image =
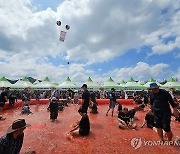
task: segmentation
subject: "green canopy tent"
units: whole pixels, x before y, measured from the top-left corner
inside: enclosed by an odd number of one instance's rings
[[[151,83],[154,83],[154,81],[157,85],[162,86],[162,85],[153,78],[151,77],[147,82],[145,85],[144,83],[144,87],[149,88]]]
[[[65,81],[61,84],[58,85],[57,88],[67,89],[71,89],[80,88],[78,86],[71,81],[70,77],[67,77]]]
[[[121,85],[125,85],[126,83],[123,79],[120,83]]]
[[[141,86],[138,82],[134,82],[136,81],[131,77],[127,82],[125,85],[123,85],[125,88],[130,89],[145,89],[145,88],[142,84]]]
[[[85,83],[86,85],[87,83],[88,88],[95,89],[99,89],[101,86],[97,83],[92,80],[90,76]]]
[[[178,82],[173,78],[172,77],[167,81],[168,82],[163,85],[162,86],[162,87],[167,88],[173,88],[180,89],[180,82]]]
[[[107,81],[105,83],[104,81],[103,87],[107,89],[116,88],[118,89],[119,87],[119,89],[123,87],[119,85],[115,82],[114,81],[112,78],[113,77],[109,77]]]
[[[3,76],[0,80],[0,87],[11,87],[13,85]]]
[[[46,89],[57,88],[55,87],[57,86],[52,83],[51,82],[47,76],[43,81],[38,83],[35,85],[33,85],[33,88],[36,89]]]
[[[25,77],[21,80],[19,80],[14,84],[12,84],[11,88],[18,89],[30,88],[34,85],[27,79],[29,78]]]

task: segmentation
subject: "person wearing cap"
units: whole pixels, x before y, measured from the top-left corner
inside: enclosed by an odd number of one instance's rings
[[[82,117],[80,121],[79,120],[78,124],[74,125],[73,128],[74,129],[72,129],[68,132],[67,133],[67,137],[71,139],[73,139],[73,136],[79,135],[81,136],[85,136],[89,135],[90,129],[90,125],[89,118],[86,112],[87,111],[82,108],[81,107],[78,111],[79,113]]]
[[[8,129],[6,134],[0,138],[0,154],[19,154],[22,147],[24,136],[24,131],[26,127],[30,126],[30,124],[26,124],[25,119],[17,119],[19,120],[15,120],[13,123]]]
[[[2,90],[0,94],[0,120],[4,120],[5,119],[2,114],[3,106],[4,108],[5,104],[8,100],[8,94],[9,88],[4,88],[6,89],[2,88],[1,87]]]
[[[112,115],[113,117],[114,109],[116,104],[116,100],[115,89],[113,88],[111,88],[111,92],[109,93],[109,97],[110,101],[108,110],[107,111],[106,116],[108,116],[108,112],[109,112],[111,108],[112,110]]]
[[[150,94],[150,99],[151,109],[153,109],[153,113],[154,117],[155,127],[157,128],[157,132],[161,140],[164,141],[163,134],[163,129],[166,133],[169,141],[171,141],[173,136],[170,125],[171,117],[171,109],[169,103],[170,103],[173,109],[173,113],[176,118],[180,117],[179,116],[178,109],[177,111],[177,106],[171,96],[166,90],[160,89],[159,90],[159,86],[155,83],[151,83],[150,85],[150,89],[152,90],[151,96]]]
[[[83,89],[82,100],[82,104],[81,109],[82,107],[87,114],[87,111],[89,106],[90,100],[91,102],[90,93],[87,89],[87,84],[83,84],[81,88]]]

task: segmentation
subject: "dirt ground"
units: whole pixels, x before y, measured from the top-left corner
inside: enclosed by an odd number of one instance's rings
[[[155,141],[159,139],[156,133],[152,130],[146,127],[140,128],[146,113],[142,111],[136,113],[136,116],[140,119],[136,122],[138,126],[138,130],[122,130],[118,128],[117,111],[117,107],[115,110],[115,114],[113,118],[109,111],[109,116],[104,115],[108,109],[108,105],[99,105],[98,107],[99,113],[94,115],[88,112],[89,118],[90,118],[91,130],[89,137],[77,137],[72,141],[68,140],[66,136],[66,132],[71,129],[71,125],[81,118],[77,111],[79,106],[70,105],[64,109],[65,110],[59,113],[57,122],[51,122],[49,119],[49,112],[47,112],[47,105],[32,105],[30,110],[34,113],[30,115],[20,115],[21,109],[13,109],[4,111],[4,115],[8,118],[4,121],[0,121],[0,137],[4,134],[13,121],[19,118],[23,118],[26,119],[26,122],[31,124],[31,127],[29,127],[25,130],[25,134],[23,146],[21,150],[21,154],[28,151],[35,150],[37,154],[98,154],[121,154],[119,153],[128,154],[135,153],[142,154],[146,153],[155,154],[175,154],[180,153],[180,146],[155,145],[151,145],[152,141]],[[180,137],[180,123],[173,121],[171,124],[173,133],[175,138]],[[137,150],[131,146],[131,140],[134,138],[138,138],[140,137],[142,141],[142,145]],[[144,145],[144,141],[151,141],[148,145]],[[127,105],[129,109],[133,107],[132,105]]]

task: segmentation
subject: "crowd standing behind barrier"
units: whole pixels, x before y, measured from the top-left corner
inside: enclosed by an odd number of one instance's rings
[[[23,90],[11,90],[8,92],[8,96],[11,97],[13,96],[14,97],[18,99],[22,99],[26,96],[31,98],[29,99],[37,99],[35,100],[44,99],[52,99],[50,98],[55,97],[58,99],[74,99],[74,95],[80,99],[82,98],[82,93],[84,93],[80,90],[74,90],[74,91],[70,89],[66,90],[60,90],[56,89],[48,90],[37,90],[26,88]],[[137,104],[141,104],[142,101],[143,103],[145,99],[148,100],[149,98],[149,91],[141,90],[143,91],[130,91],[116,90],[116,98],[119,99],[134,99],[134,100]],[[109,99],[109,92],[111,92],[107,90],[101,91],[100,90],[94,91],[89,90],[91,94],[93,92],[94,92],[96,97],[96,99]],[[175,99],[178,97],[180,97],[180,94],[174,90],[173,95],[175,95]]]

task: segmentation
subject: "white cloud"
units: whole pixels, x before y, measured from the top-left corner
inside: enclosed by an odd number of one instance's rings
[[[36,8],[32,6],[30,0],[16,0],[7,1],[3,0],[0,4],[1,5],[0,26],[4,29],[0,32],[4,35],[4,39],[9,45],[9,51],[18,52],[22,52],[27,51],[35,56],[41,56],[54,54],[56,55],[68,50],[66,59],[72,60],[78,56],[75,56],[81,53],[77,60],[84,59],[92,63],[94,63],[100,59],[100,62],[109,60],[116,56],[121,55],[130,48],[137,48],[144,44],[144,38],[142,37],[158,29],[165,19],[161,15],[161,10],[167,7],[174,8],[175,4],[170,1],[154,0],[145,2],[141,0],[137,1],[115,1],[109,2],[109,0],[85,0],[81,1],[77,0],[65,1],[59,5],[56,12],[49,8],[45,10],[37,12]],[[66,42],[62,43],[58,41],[59,30],[55,23],[57,19],[62,21],[62,25],[60,29],[64,29],[65,24],[70,24],[71,28],[67,35]],[[179,23],[178,14],[173,16],[171,13],[168,17],[172,16],[173,26]],[[113,53],[112,55],[108,54],[103,54],[108,56],[101,56],[104,51],[107,51]],[[154,47],[158,53],[160,47]],[[89,57],[94,57],[94,61]],[[174,47],[170,47],[169,50],[173,48]],[[132,8],[136,7],[136,9]]]
[[[148,45],[152,46],[152,50],[153,50],[151,55],[154,54],[165,54],[169,52],[173,51],[173,49],[177,49],[180,50],[180,28],[179,30],[180,24],[180,10],[179,12],[180,5],[180,1],[178,0],[173,2],[175,3],[171,4],[173,6],[169,8],[167,15],[161,15],[163,16],[161,17],[166,19],[161,23],[160,28],[153,32],[145,36],[144,35],[145,40],[145,44]],[[174,37],[176,39],[172,41],[171,41],[170,37]],[[170,39],[168,43],[166,43],[167,38],[168,39]]]
[[[170,65],[161,63],[153,65],[150,65],[144,62],[138,62],[135,67],[129,67],[117,69],[111,71],[104,74],[102,75],[107,78],[109,74],[118,82],[120,82],[122,80],[126,80],[126,81],[131,77],[132,77],[136,80],[147,80],[151,77],[154,77],[156,79],[162,79],[162,76],[165,75],[170,75],[174,73],[172,72],[168,69],[169,66]]]
[[[50,76],[53,80],[62,81],[68,74],[66,66],[61,65],[57,67],[48,61],[47,56],[55,57],[61,55],[66,55],[61,59],[71,61],[82,62],[82,64],[71,64],[69,73],[72,78],[78,82],[84,81],[89,76],[93,76],[102,81],[102,78],[93,70],[85,70],[86,66],[95,63],[107,62],[133,48],[139,48],[144,44],[152,46],[153,54],[161,54],[169,52],[175,48],[179,48],[180,40],[179,32],[180,18],[180,12],[177,10],[179,5],[179,0],[175,1],[167,0],[147,0],[149,1],[139,0],[135,1],[131,0],[126,1],[120,0],[111,1],[107,0],[66,0],[57,7],[57,12],[49,8],[45,10],[39,11],[31,4],[31,0],[0,0],[0,74],[5,75],[11,78],[18,78],[26,76],[33,76],[41,79],[46,76]],[[160,73],[168,65],[164,64],[159,64],[152,66],[148,64],[140,62],[135,68],[123,68],[112,71],[117,79],[132,76],[137,74],[142,78],[154,73],[157,78],[156,70]],[[69,24],[71,28],[67,33],[65,43],[58,40],[60,30],[65,30],[65,24]],[[162,41],[167,38],[175,35],[175,40],[166,44]],[[56,21],[62,20],[62,26],[57,28]],[[103,79],[110,75],[111,71],[103,75]],[[164,14],[160,13],[165,9],[169,10]],[[117,70],[118,75],[114,74]],[[145,71],[147,75],[144,75]]]

